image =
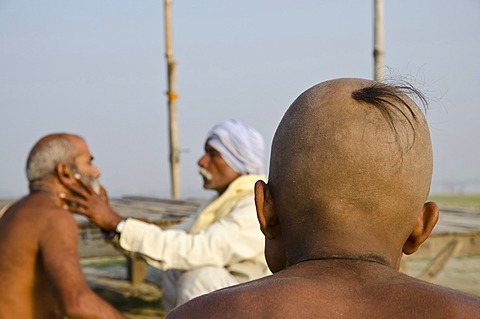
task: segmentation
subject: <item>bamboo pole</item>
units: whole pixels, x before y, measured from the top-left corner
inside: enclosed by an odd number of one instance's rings
[[[373,53],[374,57],[374,79],[377,81],[383,81],[385,68],[384,63],[384,11],[383,0],[374,0],[374,49]]]
[[[169,121],[169,147],[170,151],[169,155],[171,172],[171,194],[174,199],[178,199],[180,196],[180,163],[177,133],[177,106],[176,101],[178,97],[176,93],[176,64],[173,58],[173,43],[171,27],[171,0],[164,0],[166,47],[167,74],[168,86],[167,90]]]

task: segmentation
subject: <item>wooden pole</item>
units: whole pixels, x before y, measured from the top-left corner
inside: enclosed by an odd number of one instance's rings
[[[384,11],[383,0],[374,0],[374,49],[373,53],[374,57],[374,79],[377,81],[383,81],[385,68],[384,63]]]
[[[174,199],[178,199],[180,196],[180,163],[177,133],[177,108],[176,101],[178,97],[176,93],[176,64],[173,58],[173,43],[171,27],[171,0],[164,0],[165,14],[165,24],[166,46],[167,75],[168,85],[167,93],[168,101],[169,125],[169,145],[170,151],[169,155],[171,170],[171,194]]]

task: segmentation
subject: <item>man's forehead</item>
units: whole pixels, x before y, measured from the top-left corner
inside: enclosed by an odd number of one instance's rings
[[[205,152],[212,152],[220,154],[220,153],[217,149],[210,145],[211,144],[206,143],[205,146]]]
[[[89,159],[93,159],[93,156],[92,156],[88,147],[88,146],[84,140],[75,136],[73,136],[69,137],[76,150],[78,153],[77,157],[86,157]]]

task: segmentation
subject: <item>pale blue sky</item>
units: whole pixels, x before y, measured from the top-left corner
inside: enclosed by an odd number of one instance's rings
[[[167,131],[166,82],[162,0],[41,0],[0,0],[0,148],[2,152],[0,170],[0,197],[20,196],[28,192],[24,169],[27,153],[38,138],[48,133],[62,131],[77,133],[85,137],[103,174],[102,180],[112,196],[131,194],[170,197]],[[178,121],[181,149],[189,150],[181,156],[181,188],[183,197],[213,195],[203,190],[195,161],[201,156],[206,132],[214,124],[229,118],[238,118],[257,128],[263,135],[269,150],[275,128],[287,107],[305,89],[321,81],[339,77],[373,78],[373,1],[346,0],[342,1],[272,1],[173,0],[174,56],[178,64]],[[413,0],[391,1],[385,0],[385,60],[391,74],[407,75],[434,99],[428,114],[434,146],[435,164],[433,191],[440,192],[451,190],[480,191],[480,124],[480,2],[476,0]]]

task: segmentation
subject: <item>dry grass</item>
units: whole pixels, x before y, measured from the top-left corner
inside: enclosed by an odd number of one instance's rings
[[[429,200],[437,203],[441,205],[456,206],[463,207],[480,208],[480,194],[467,194],[463,195],[457,194],[435,194],[429,196]]]

